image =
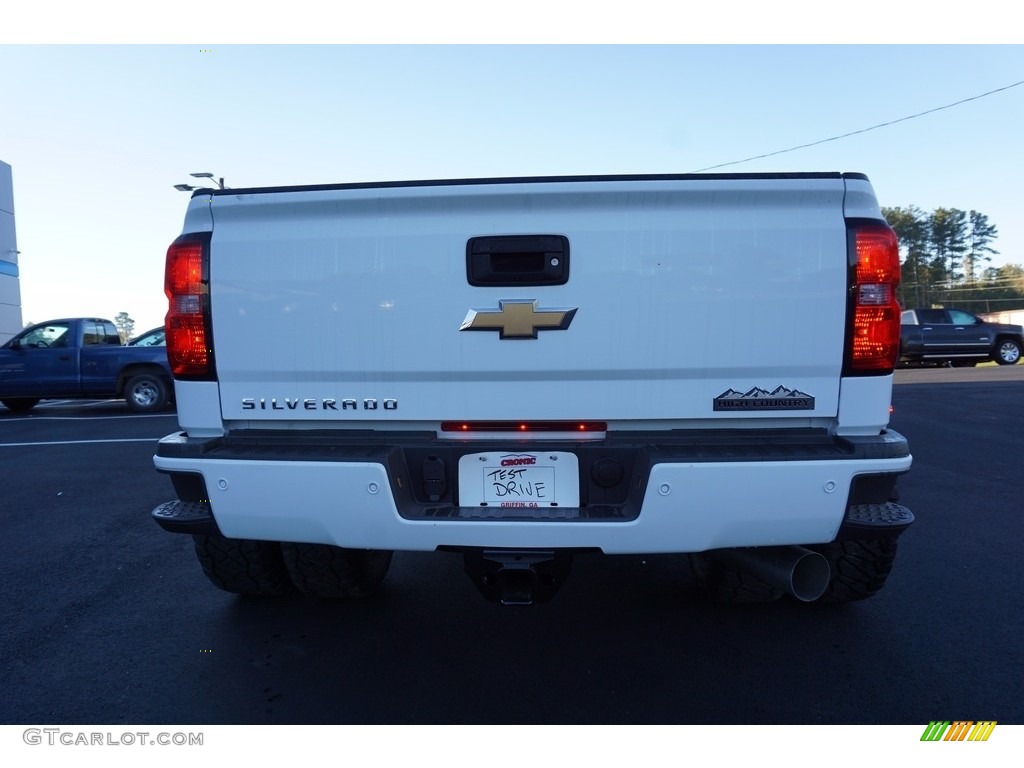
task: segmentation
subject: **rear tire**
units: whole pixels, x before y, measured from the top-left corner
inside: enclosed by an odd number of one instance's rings
[[[224,591],[242,595],[277,596],[287,594],[294,591],[283,561],[280,545],[276,542],[231,539],[218,535],[193,535],[196,554],[204,573],[213,584]]]
[[[828,560],[831,572],[830,584],[824,593],[815,603],[845,603],[866,599],[877,593],[884,585],[893,567],[897,546],[896,538],[875,540],[857,540],[839,541],[823,545],[810,545],[806,548],[820,553]]]
[[[780,599],[784,593],[780,590],[776,589],[752,575],[731,568],[704,553],[690,554],[690,563],[698,588],[707,598],[716,602],[729,603],[768,603]]]
[[[1003,365],[1011,365],[1015,364],[1020,360],[1021,352],[1021,346],[1016,340],[1003,338],[997,341],[996,353],[993,360],[998,364]]]
[[[40,400],[40,398],[8,398],[1,401],[6,408],[14,412],[23,413],[30,411]]]
[[[167,404],[169,400],[169,388],[168,383],[161,375],[152,373],[143,373],[131,377],[127,382],[124,389],[124,397],[130,409],[138,413],[152,413],[162,410]]]
[[[391,551],[348,549],[328,545],[312,544],[283,543],[281,547],[286,568],[295,587],[301,592],[311,596],[325,598],[363,598],[375,593],[386,575],[393,555]]]

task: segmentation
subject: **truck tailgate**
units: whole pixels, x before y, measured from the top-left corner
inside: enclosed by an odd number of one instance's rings
[[[641,179],[404,185],[220,194],[192,204],[212,206],[211,299],[216,370],[225,422],[432,422],[450,420],[587,420],[644,422],[832,418],[837,414],[846,314],[847,260],[843,178]],[[516,266],[495,285],[471,285],[466,244],[473,238],[536,236],[567,243],[568,273],[564,284],[516,285]]]

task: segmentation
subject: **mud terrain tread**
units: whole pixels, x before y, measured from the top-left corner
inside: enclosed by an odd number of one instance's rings
[[[820,553],[828,560],[832,577],[826,592],[815,602],[824,603],[844,603],[866,599],[877,593],[884,585],[893,568],[898,542],[894,539],[852,540],[835,542],[825,545],[816,545],[809,548]]]
[[[277,596],[287,594],[294,591],[282,558],[280,546],[277,542],[231,539],[216,535],[194,535],[193,539],[197,557],[207,578],[215,585],[225,591],[241,595]]]
[[[752,575],[731,569],[704,555],[690,555],[691,564],[698,587],[705,597],[717,602],[728,603],[766,603],[776,601],[785,594],[780,590],[774,588]]]
[[[285,565],[295,587],[301,592],[311,596],[325,598],[364,598],[376,592],[389,568],[393,553],[389,551],[346,549],[329,545],[284,543],[281,547]]]

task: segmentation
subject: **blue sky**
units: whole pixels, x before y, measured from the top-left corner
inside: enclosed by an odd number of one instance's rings
[[[202,45],[0,45],[0,159],[12,165],[24,319],[38,322],[58,316],[131,314],[138,332],[163,323],[162,271],[165,248],[180,233],[188,195],[172,189],[196,171],[214,172],[232,187],[483,176],[689,172],[867,128],[1024,81],[1024,46],[538,45],[509,46]],[[1024,219],[1021,215],[1023,85],[946,110],[806,149],[725,167],[723,171],[860,171],[869,175],[884,206],[955,207],[982,211],[1000,230],[994,263],[1024,263]]]

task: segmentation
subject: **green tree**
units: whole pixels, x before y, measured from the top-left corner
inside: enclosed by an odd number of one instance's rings
[[[933,285],[940,283],[947,289],[952,288],[953,284],[963,280],[963,258],[968,249],[967,238],[967,212],[954,208],[937,208],[931,215],[929,223],[929,235],[932,256],[931,260]]]
[[[929,289],[932,283],[930,260],[930,243],[928,215],[915,205],[907,207],[882,208],[882,214],[896,233],[899,240],[902,257],[902,280],[900,288],[900,302],[904,306],[926,307],[930,305]]]
[[[1024,298],[1024,267],[1017,264],[1007,264],[999,267],[986,269],[979,284],[996,297],[1001,299]]]
[[[1015,309],[1024,307],[1024,269],[1019,265],[1009,264],[994,268],[985,269],[979,281],[967,283],[952,289],[947,304],[976,313]]]
[[[987,216],[975,210],[971,210],[968,215],[967,251],[964,257],[964,272],[969,283],[973,283],[982,268],[982,262],[991,262],[991,256],[1000,253],[989,245],[998,235],[997,227],[990,223]]]
[[[134,328],[135,322],[127,313],[122,311],[114,318],[114,322],[120,336],[122,344],[126,343],[132,336]]]
[[[992,255],[999,253],[991,244],[998,235],[998,231],[985,214],[975,210],[965,211],[955,208],[938,208],[929,213],[916,206],[882,208],[882,213],[899,238],[901,255],[902,279],[899,291],[899,300],[903,306],[926,307],[936,305],[958,305],[1000,302],[1015,303],[1024,296],[1010,287],[1014,276],[1013,272],[985,268]]]

